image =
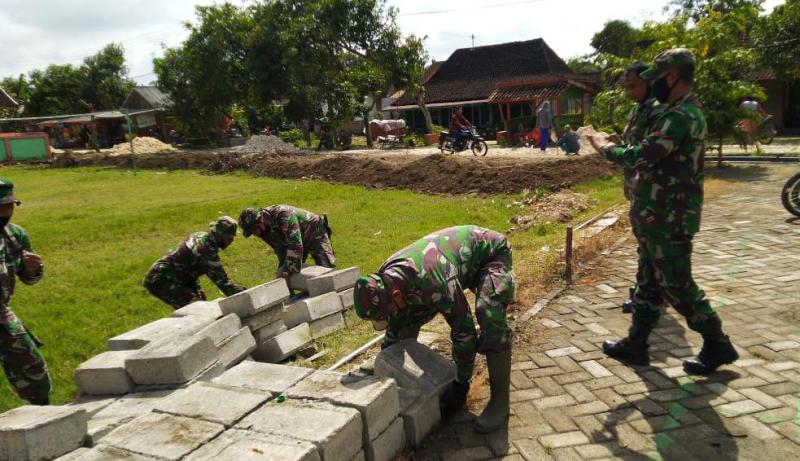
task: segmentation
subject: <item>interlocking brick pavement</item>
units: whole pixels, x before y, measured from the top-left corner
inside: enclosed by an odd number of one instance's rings
[[[739,351],[742,359],[708,377],[689,377],[682,371],[682,361],[698,352],[703,338],[685,327],[685,320],[670,307],[651,336],[652,366],[630,368],[601,354],[601,341],[625,336],[631,318],[618,308],[635,276],[636,252],[631,240],[596,262],[592,275],[565,290],[525,326],[536,340],[515,349],[512,379],[512,413],[508,429],[486,436],[475,433],[468,422],[475,415],[464,413],[437,431],[415,455],[418,460],[662,459],[697,460],[742,459],[800,459],[800,318],[800,222],[792,221],[781,205],[779,195],[783,183],[796,169],[784,166],[734,168],[738,186],[706,203],[701,231],[695,240],[694,275],[723,318],[724,328]]]

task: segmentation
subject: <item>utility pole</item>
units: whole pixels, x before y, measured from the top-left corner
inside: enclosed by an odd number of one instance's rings
[[[475,37],[474,32],[473,34],[471,34],[472,44],[472,48],[474,51],[475,43]]]

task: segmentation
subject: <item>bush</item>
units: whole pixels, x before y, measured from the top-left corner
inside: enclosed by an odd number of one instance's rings
[[[303,133],[303,131],[297,128],[286,131],[278,131],[278,137],[296,146],[297,147],[301,147],[301,143],[305,144]],[[307,147],[306,145],[302,147]]]

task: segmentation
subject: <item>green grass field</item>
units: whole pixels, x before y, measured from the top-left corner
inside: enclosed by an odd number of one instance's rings
[[[405,191],[379,191],[315,181],[278,180],[238,175],[210,176],[191,171],[168,172],[142,171],[135,176],[130,172],[112,169],[81,169],[55,170],[26,167],[0,168],[0,175],[14,179],[16,194],[23,202],[11,220],[29,230],[35,251],[43,256],[46,268],[45,278],[35,286],[18,285],[11,307],[47,346],[43,349],[54,384],[53,403],[65,403],[74,397],[73,371],[81,362],[106,349],[106,339],[171,313],[171,309],[147,293],[140,284],[150,264],[192,232],[206,229],[209,222],[223,213],[237,218],[242,207],[286,203],[329,215],[334,232],[333,241],[340,267],[357,266],[364,272],[375,270],[385,258],[398,249],[429,232],[452,225],[471,223],[505,231],[515,210],[505,205],[518,197],[508,196],[490,198],[429,196]],[[249,287],[273,279],[276,263],[275,255],[260,240],[239,238],[221,256],[232,279]],[[330,363],[374,334],[368,324],[350,318],[351,328],[322,341],[330,351],[322,363]],[[544,242],[558,242],[563,225],[545,225],[511,237],[517,252],[535,251]],[[605,208],[621,199],[619,178],[609,178],[575,188],[599,199],[598,205],[583,216]],[[0,378],[0,412],[23,403],[15,397],[5,378]],[[221,294],[205,279],[201,282],[210,298]]]

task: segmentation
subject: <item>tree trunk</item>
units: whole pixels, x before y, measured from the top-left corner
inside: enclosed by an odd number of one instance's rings
[[[719,135],[718,146],[718,168],[722,168],[723,162],[722,145],[723,147],[723,135]]]
[[[417,93],[417,102],[425,120],[426,128],[426,133],[433,133],[433,125],[431,117],[429,112],[425,104],[425,97],[424,92]]]
[[[311,133],[307,121],[303,121],[302,123],[302,127],[303,135],[305,141],[308,148],[312,147]]]

